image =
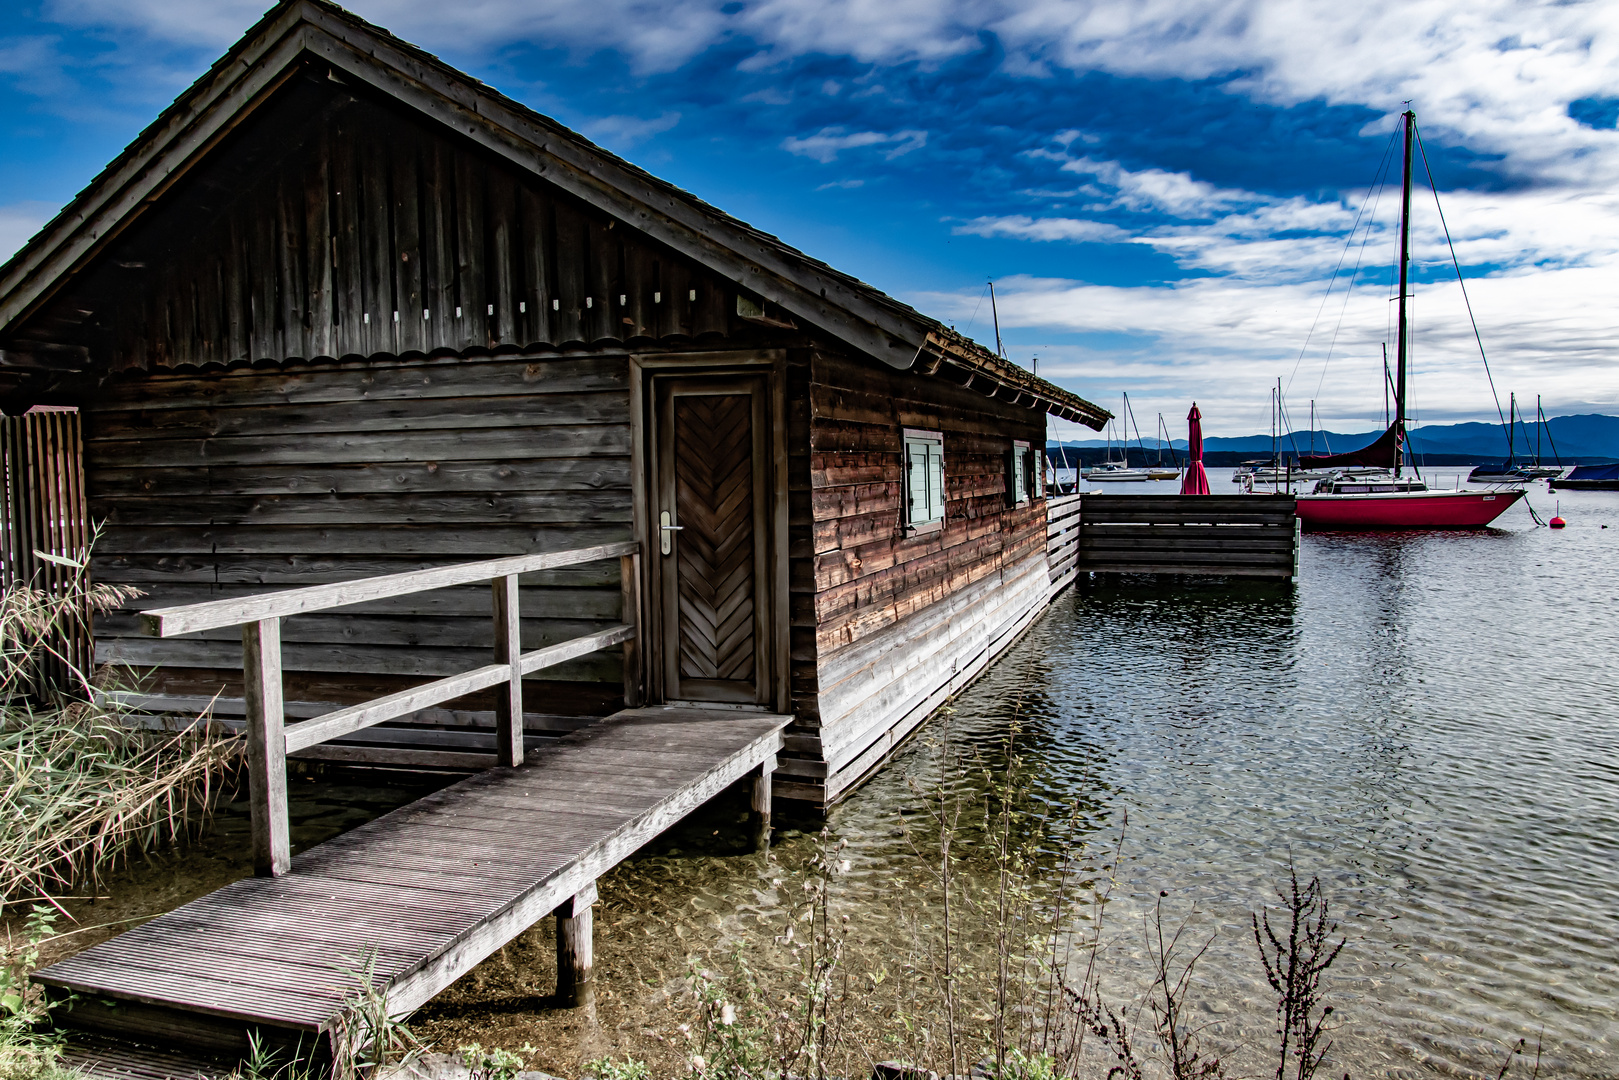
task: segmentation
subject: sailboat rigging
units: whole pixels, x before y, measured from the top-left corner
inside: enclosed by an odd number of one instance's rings
[[[1414,110],[1402,112],[1403,157],[1400,208],[1395,367],[1392,391],[1393,416],[1385,432],[1365,448],[1344,453],[1300,457],[1300,467],[1311,470],[1330,469],[1334,474],[1318,482],[1312,492],[1298,496],[1297,513],[1306,530],[1481,528],[1489,524],[1524,494],[1522,489],[1434,491],[1418,476],[1405,476],[1409,343],[1410,251],[1413,144],[1417,137]],[[1378,467],[1386,471],[1377,475],[1349,476],[1342,471],[1352,467]]]

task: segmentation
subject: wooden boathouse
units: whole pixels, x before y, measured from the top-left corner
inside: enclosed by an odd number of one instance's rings
[[[354,924],[389,926],[381,971],[405,1001],[421,1001],[539,916],[587,917],[593,878],[720,788],[752,774],[761,812],[773,796],[825,807],[847,794],[944,700],[983,670],[1045,607],[1054,588],[1041,466],[1048,413],[1100,428],[1108,414],[904,305],[672,186],[324,0],[283,0],[0,270],[0,404],[14,425],[49,407],[61,490],[98,528],[92,576],[145,594],[94,625],[94,658],[142,675],[125,707],[153,717],[202,711],[248,728],[259,879],[235,885],[45,973],[52,985],[107,1003],[106,1030],[157,1029],[229,1049],[249,1023],[319,1031],[335,1004],[294,993],[298,965],[355,943]],[[443,794],[292,859],[285,833],[285,758],[473,772]],[[247,982],[216,986],[189,930],[238,918],[218,946]],[[12,487],[41,472],[23,439],[6,441]],[[515,840],[507,820],[525,822],[533,849]]]

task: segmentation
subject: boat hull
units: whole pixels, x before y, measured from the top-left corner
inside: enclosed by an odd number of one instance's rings
[[[1297,499],[1297,515],[1305,531],[1472,529],[1485,528],[1526,493],[1520,489],[1483,492],[1467,491],[1431,491],[1404,493],[1300,495]]]

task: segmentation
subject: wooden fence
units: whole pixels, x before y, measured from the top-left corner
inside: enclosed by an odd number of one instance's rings
[[[1050,570],[1050,595],[1054,597],[1077,578],[1077,560],[1080,535],[1081,495],[1075,495],[1049,497],[1047,503],[1048,537],[1048,559]]]
[[[291,864],[286,784],[287,754],[491,687],[497,687],[496,738],[498,765],[517,765],[524,759],[522,677],[562,662],[623,643],[625,706],[639,705],[640,545],[632,541],[566,551],[510,557],[143,612],[144,628],[153,636],[166,637],[236,625],[242,628],[253,851],[256,872],[269,876],[283,875]],[[491,582],[496,663],[285,726],[279,627],[282,618],[483,581]],[[614,558],[620,558],[623,586],[622,625],[525,653],[520,645],[519,575]]]
[[[61,615],[45,641],[39,668],[26,674],[35,692],[81,693],[92,664],[91,614],[87,604],[88,575],[83,566],[92,539],[85,494],[80,416],[72,410],[43,410],[0,418],[0,473],[3,477],[4,516],[0,523],[0,583],[7,589],[25,586],[44,592]]]
[[[1054,593],[1080,573],[1143,573],[1296,579],[1298,571],[1299,525],[1292,495],[1135,495],[1085,494],[1048,501],[1049,555]]]

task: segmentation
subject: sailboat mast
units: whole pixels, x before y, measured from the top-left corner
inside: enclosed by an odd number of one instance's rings
[[[1396,434],[1395,447],[1394,474],[1397,478],[1401,475],[1405,439],[1406,399],[1408,352],[1408,315],[1407,311],[1408,291],[1411,193],[1412,189],[1412,149],[1414,126],[1414,111],[1408,110],[1403,113],[1404,129],[1403,135],[1404,151],[1402,173],[1402,203],[1400,225],[1399,286],[1397,332],[1397,365],[1394,401]]]
[[[992,315],[996,344],[997,355],[1005,358],[1005,351],[1002,341],[998,323],[998,311],[993,281],[988,282],[990,298],[992,303]],[[1409,138],[1408,140],[1408,155],[1409,153]]]

